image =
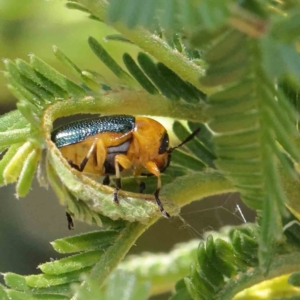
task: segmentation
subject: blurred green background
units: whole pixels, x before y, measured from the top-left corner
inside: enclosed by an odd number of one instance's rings
[[[66,54],[83,69],[91,69],[103,75],[111,81],[116,80],[107,68],[97,59],[89,48],[87,42],[88,35],[100,40],[108,34],[115,33],[111,29],[103,24],[89,19],[87,14],[65,8],[63,1],[20,0],[0,0],[0,57],[11,59],[21,58],[28,61],[28,54],[34,53],[49,64],[65,74],[72,77],[55,58],[52,52],[52,45],[55,45]],[[0,192],[1,207],[0,214],[0,273],[9,271],[24,274],[39,273],[36,268],[39,263],[45,262],[60,256],[52,250],[49,242],[58,238],[91,230],[96,228],[77,222],[74,231],[68,231],[64,208],[59,205],[55,195],[51,190],[40,189],[36,182],[27,198],[17,200],[14,196],[14,186],[1,187]],[[254,213],[247,209],[239,200],[238,195],[226,195],[198,201],[184,208],[181,215],[185,222],[176,217],[169,220],[162,219],[142,236],[130,253],[138,253],[142,251],[153,252],[169,251],[174,244],[194,238],[200,238],[205,231],[216,229],[229,224],[236,225],[244,222],[235,205],[239,204],[247,221],[254,220]],[[0,80],[0,114],[4,113],[15,108],[15,100],[6,87],[5,78],[1,73]],[[109,52],[120,62],[124,50],[133,54],[138,50],[137,47],[118,42],[111,42],[104,45]],[[159,299],[167,299],[167,295],[162,295]]]

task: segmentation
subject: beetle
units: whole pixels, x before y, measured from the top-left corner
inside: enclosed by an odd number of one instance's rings
[[[91,174],[104,176],[103,184],[109,185],[109,175],[115,175],[116,179],[116,186],[113,196],[114,201],[118,204],[118,192],[121,188],[121,179],[120,174],[122,170],[132,169],[134,176],[145,175],[145,171],[157,177],[157,187],[154,193],[156,202],[161,212],[165,217],[169,218],[170,216],[165,210],[159,198],[159,194],[161,187],[161,173],[164,172],[169,165],[172,151],[192,139],[201,129],[197,129],[180,144],[175,147],[169,148],[169,137],[165,127],[155,120],[147,117],[136,117],[128,115],[110,115],[91,118],[73,122],[62,126],[51,132],[51,139],[71,166],[81,172]],[[143,181],[140,185],[140,193],[145,187]]]

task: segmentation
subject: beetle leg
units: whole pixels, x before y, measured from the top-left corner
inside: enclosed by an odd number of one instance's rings
[[[110,184],[110,180],[109,175],[105,175],[105,176],[102,183],[104,184],[102,185],[109,185]]]
[[[139,191],[140,193],[144,193],[145,188],[146,190],[146,186],[145,182],[141,181],[139,184]]]
[[[118,196],[118,192],[120,188],[121,190],[121,185],[120,168],[120,164],[124,169],[128,169],[131,168],[132,164],[130,160],[128,159],[126,155],[122,154],[119,154],[115,156],[115,168],[116,174],[115,172],[116,180],[116,187],[114,193],[114,202],[119,203]]]
[[[69,230],[73,230],[74,228],[74,224],[72,216],[71,217],[70,213],[66,212],[66,215],[68,224],[68,228]]]
[[[136,178],[137,176],[141,175],[142,171],[142,169],[140,168],[135,168],[133,172],[133,174],[136,180],[139,185],[139,193],[144,193],[144,189],[145,191],[146,186],[145,182],[141,181],[140,179]]]
[[[76,163],[75,165],[71,160],[68,160],[69,165],[73,168],[79,171],[79,167]]]
[[[119,204],[118,196],[118,192],[120,188],[121,190],[121,184],[120,171],[119,164],[115,158],[115,167],[116,175],[115,173],[116,177],[116,187],[113,194],[113,198],[115,203],[118,204]]]
[[[97,143],[97,139],[96,138],[89,150],[87,154],[80,164],[79,168],[78,166],[78,171],[83,172],[84,169],[88,161],[88,160],[95,149]]]
[[[104,165],[105,159],[107,155],[107,151],[105,146],[102,140],[100,138],[97,142],[96,157],[97,166],[101,172],[103,171],[102,175],[103,173],[104,175]]]
[[[154,162],[150,161],[148,162],[147,162],[146,166],[145,166],[148,171],[156,176],[157,176],[158,181],[157,183],[157,187],[154,193],[155,199],[158,206],[162,214],[167,218],[171,217],[170,216],[164,209],[160,199],[159,198],[159,194],[161,187],[161,182],[160,171],[156,164]]]

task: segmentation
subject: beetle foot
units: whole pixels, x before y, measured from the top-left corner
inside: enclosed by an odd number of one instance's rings
[[[144,189],[145,191],[146,186],[145,182],[140,182],[139,187],[139,193],[142,193],[140,194],[144,193]]]
[[[113,194],[113,199],[115,203],[119,205],[120,201],[119,203],[118,196],[119,189],[120,188],[116,187]]]
[[[163,216],[167,218],[170,218],[170,216],[168,212],[166,212],[158,196],[159,196],[159,193],[160,189],[156,189],[155,193],[154,194],[156,202]]]
[[[78,171],[80,171],[80,170],[79,166],[75,164],[70,160],[68,160],[68,162],[70,166]]]
[[[68,224],[68,229],[70,230],[74,230],[74,224],[72,216],[67,212],[66,211],[66,215]]]
[[[107,174],[104,178],[102,183],[104,184],[102,185],[109,185],[110,183],[110,179],[108,175]]]
[[[161,207],[160,210],[164,217],[168,219],[171,217],[168,212],[165,211],[163,207]]]

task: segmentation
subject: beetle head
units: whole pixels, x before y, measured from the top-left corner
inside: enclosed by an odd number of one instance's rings
[[[167,132],[165,134],[162,138],[161,141],[161,145],[159,149],[164,151],[160,152],[162,153],[159,152],[159,154],[168,154],[164,156],[164,164],[161,164],[160,171],[163,172],[166,170],[170,163],[171,159],[171,155],[174,150],[182,146],[191,140],[200,132],[201,128],[199,127],[182,142],[178,145],[174,147],[167,149],[169,144],[169,138]]]
[[[166,170],[170,163],[171,159],[171,155],[174,150],[182,146],[186,143],[193,139],[200,131],[201,128],[199,127],[190,135],[182,142],[178,145],[174,147],[172,147],[166,150],[165,153],[169,154],[166,156],[165,157],[165,164],[160,169],[161,172],[164,172]],[[162,138],[162,146],[164,142]],[[168,142],[169,144],[169,141]]]

